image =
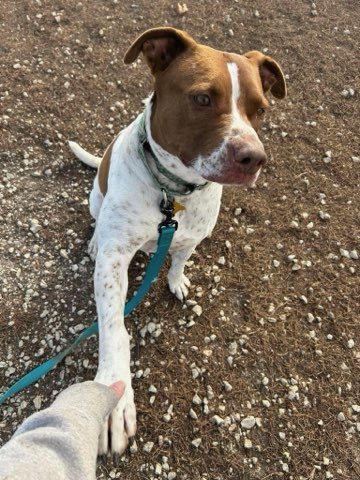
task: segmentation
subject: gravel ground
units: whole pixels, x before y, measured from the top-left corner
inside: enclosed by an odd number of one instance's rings
[[[309,2],[249,1],[148,2],[31,0],[23,3],[5,0],[0,4],[0,130],[1,134],[0,217],[2,228],[0,239],[0,386],[4,389],[27,371],[56,353],[96,318],[92,285],[93,265],[85,251],[92,232],[87,200],[94,172],[79,163],[69,152],[66,139],[76,140],[93,153],[101,153],[119,129],[128,124],[142,109],[142,101],[151,90],[151,78],[142,60],[126,68],[121,59],[128,45],[142,30],[165,23],[188,31],[199,41],[224,50],[243,52],[257,48],[277,58],[287,76],[289,95],[286,101],[274,103],[260,135],[271,158],[255,189],[226,188],[219,220],[212,238],[203,242],[188,263],[188,275],[192,283],[188,301],[183,305],[167,291],[165,270],[144,303],[126,321],[132,337],[132,367],[138,415],[138,434],[116,470],[111,464],[99,466],[99,478],[210,480],[251,479],[358,479],[360,475],[360,427],[359,188],[359,2],[354,0]],[[48,405],[57,393],[71,383],[94,378],[97,362],[97,338],[88,340],[44,379],[4,404],[0,421],[0,444],[6,441],[19,423],[32,412]],[[130,283],[135,289],[148,259],[139,253],[130,268]]]

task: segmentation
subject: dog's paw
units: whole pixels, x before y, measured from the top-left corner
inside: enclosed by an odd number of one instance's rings
[[[188,287],[190,286],[190,282],[188,278],[183,274],[180,275],[182,276],[174,278],[170,276],[168,278],[168,282],[170,291],[181,301],[185,299],[188,294]]]
[[[101,457],[110,453],[115,462],[125,450],[128,444],[129,439],[135,435],[136,431],[136,408],[133,399],[133,395],[125,392],[123,396],[119,401],[117,405],[108,418],[104,422],[100,432],[98,454]]]
[[[97,249],[97,244],[95,236],[95,232],[88,245],[88,255],[90,256],[91,260],[95,261],[97,253],[98,247]]]

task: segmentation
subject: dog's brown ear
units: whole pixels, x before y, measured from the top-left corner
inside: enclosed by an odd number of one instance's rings
[[[246,57],[253,63],[258,64],[259,72],[264,92],[270,90],[273,95],[277,98],[281,99],[285,97],[287,93],[285,78],[280,66],[274,59],[270,57],[265,55],[258,51],[252,51],[245,53],[245,57]]]
[[[141,50],[153,74],[166,69],[171,62],[182,52],[189,48],[194,48],[196,44],[195,40],[189,35],[186,32],[169,27],[161,27],[148,30],[138,37],[126,52],[124,59],[124,64],[129,64],[135,61]]]

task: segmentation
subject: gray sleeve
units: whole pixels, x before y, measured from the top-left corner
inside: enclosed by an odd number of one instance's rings
[[[85,382],[70,387],[61,393],[50,407],[29,417],[18,429],[8,443],[0,449],[0,480],[69,480],[95,480],[96,459],[100,429],[103,420],[115,406],[117,402],[116,396],[110,388],[94,382]]]

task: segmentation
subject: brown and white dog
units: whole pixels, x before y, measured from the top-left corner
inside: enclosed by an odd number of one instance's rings
[[[218,216],[223,185],[233,184],[247,186],[254,184],[262,167],[267,159],[263,146],[257,134],[269,104],[265,94],[269,91],[278,99],[286,96],[286,84],[281,68],[272,58],[257,51],[252,51],[242,55],[220,51],[197,43],[191,36],[180,30],[166,27],[147,30],[131,45],[124,58],[125,64],[134,63],[141,51],[155,79],[153,94],[146,103],[144,114],[123,130],[107,149],[102,160],[87,153],[76,143],[70,141],[70,147],[83,162],[99,169],[90,198],[90,210],[97,223],[90,247],[91,255],[96,258],[95,291],[99,323],[99,364],[96,380],[109,385],[121,378],[127,385],[125,394],[103,427],[99,443],[99,454],[106,454],[109,450],[117,457],[126,447],[128,440],[136,432],[136,412],[131,382],[129,336],[125,327],[123,314],[128,284],[127,271],[131,260],[137,250],[152,252],[156,246],[158,235],[157,227],[163,218],[158,206],[163,196],[160,186],[167,189],[184,208],[175,215],[178,225],[170,250],[172,261],[167,277],[170,289],[181,301],[188,293],[189,281],[184,274],[185,263],[199,242],[211,234]],[[145,130],[146,145],[139,143],[140,130]]]

